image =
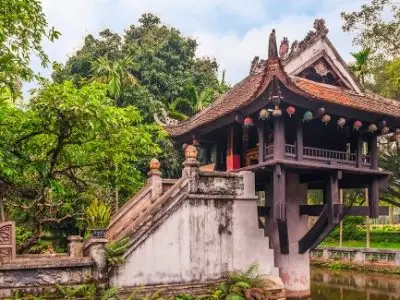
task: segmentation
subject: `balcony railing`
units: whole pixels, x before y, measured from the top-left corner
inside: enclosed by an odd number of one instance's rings
[[[344,161],[350,163],[356,163],[356,154],[347,152],[339,151],[324,149],[309,147],[304,147],[303,152],[304,158],[307,158],[321,160],[340,161]]]

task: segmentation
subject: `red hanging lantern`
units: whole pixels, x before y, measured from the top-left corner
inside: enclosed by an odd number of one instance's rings
[[[254,122],[252,118],[250,117],[246,117],[244,120],[244,127],[248,128],[254,125]]]
[[[353,129],[357,131],[363,126],[363,125],[361,121],[358,120],[354,122],[353,125]]]
[[[292,106],[288,106],[286,109],[287,114],[291,117],[295,112],[295,108]]]

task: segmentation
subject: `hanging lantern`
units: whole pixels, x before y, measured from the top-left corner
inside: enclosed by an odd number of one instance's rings
[[[362,122],[358,120],[356,121],[355,121],[353,125],[353,129],[357,131],[362,127]]]
[[[396,142],[400,141],[400,135],[395,133],[391,136],[390,141],[395,142]]]
[[[192,144],[194,146],[198,146],[201,144],[195,139],[193,139]]]
[[[263,109],[261,109],[259,113],[259,118],[260,120],[264,120],[269,119],[270,115],[269,111],[265,108]]]
[[[371,123],[368,127],[368,131],[372,133],[376,132],[377,130],[377,125],[372,123],[372,125]]]
[[[329,114],[325,114],[321,119],[324,124],[327,125],[331,119],[331,116]]]
[[[339,128],[343,128],[344,127],[346,123],[346,119],[342,117],[338,119],[337,124]]]
[[[282,112],[278,105],[276,105],[272,113],[273,117],[278,117],[282,116]]]
[[[318,108],[316,113],[317,117],[323,116],[324,115],[326,110],[325,109],[324,107],[319,107],[321,108]]]
[[[254,125],[253,119],[250,117],[246,117],[244,120],[244,127],[247,128],[248,128]]]
[[[303,116],[303,121],[306,122],[307,122],[313,119],[313,115],[311,111],[306,111]]]
[[[295,112],[295,108],[292,106],[288,106],[286,109],[287,114],[291,117]]]
[[[188,143],[184,143],[182,146],[182,150],[185,151],[185,149],[190,145]]]
[[[379,124],[381,128],[382,127],[383,129],[383,127],[387,127],[387,121],[386,120],[382,120]]]
[[[390,132],[390,128],[388,126],[384,126],[381,130],[381,133],[384,134],[388,134]]]

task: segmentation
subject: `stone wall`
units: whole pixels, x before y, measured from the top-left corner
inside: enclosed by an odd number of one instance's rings
[[[127,288],[131,287],[164,284],[210,282],[226,277],[228,272],[235,270],[243,270],[247,268],[254,262],[258,262],[262,275],[277,276],[279,271],[274,267],[273,251],[269,247],[269,238],[264,236],[263,230],[258,228],[257,205],[254,190],[254,173],[246,172],[242,174],[231,174],[216,172],[200,172],[197,176],[197,183],[195,188],[188,188],[189,193],[174,204],[173,200],[163,205],[170,208],[163,211],[162,215],[157,214],[152,217],[164,220],[151,226],[143,225],[147,232],[136,231],[145,237],[140,238],[140,243],[135,242],[126,255],[126,263],[115,270],[110,279],[111,286]],[[251,191],[245,188],[245,182],[249,181],[253,184],[247,184]],[[197,173],[190,170],[190,174]]]
[[[85,258],[73,259],[67,256],[57,255],[59,256],[45,256],[40,255],[18,258],[9,263],[0,266],[0,298],[11,296],[14,291],[18,290],[29,293],[39,293],[52,287],[56,284],[67,285],[76,285],[90,282],[92,279],[92,267],[93,263],[91,258]]]

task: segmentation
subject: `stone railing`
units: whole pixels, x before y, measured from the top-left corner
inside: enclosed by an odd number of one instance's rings
[[[13,222],[2,222],[4,223],[0,223],[0,264],[8,263],[9,262],[14,259],[15,259],[16,253],[15,229],[15,223]]]
[[[317,248],[311,251],[310,255],[312,260],[326,261],[338,261],[349,262],[357,264],[375,263],[384,264],[396,265],[400,265],[400,250],[379,249],[357,248],[343,248],[335,247],[333,248]]]

